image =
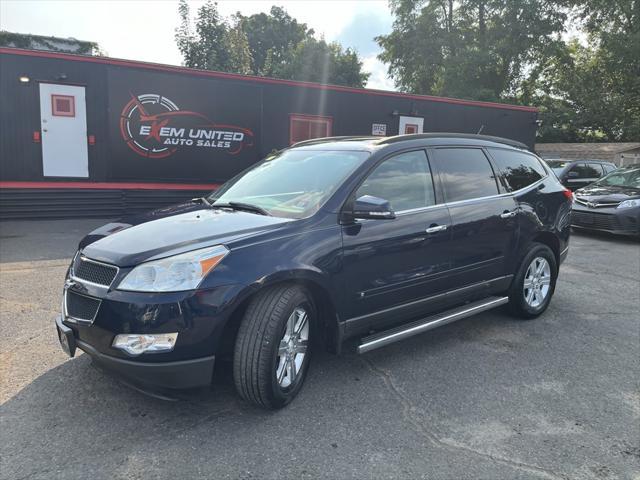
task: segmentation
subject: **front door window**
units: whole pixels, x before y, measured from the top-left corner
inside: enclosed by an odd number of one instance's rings
[[[395,211],[403,211],[435,205],[435,198],[433,182],[428,162],[424,150],[402,153],[384,161],[373,171],[356,192],[356,199],[366,194],[388,200]]]

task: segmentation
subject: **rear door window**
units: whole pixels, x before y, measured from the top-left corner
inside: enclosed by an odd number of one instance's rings
[[[598,178],[603,176],[604,172],[604,168],[602,164],[597,164],[593,163],[588,165],[593,168],[597,173]]]
[[[544,168],[536,157],[525,153],[503,149],[489,148],[489,152],[504,175],[512,191],[519,190],[528,186],[538,181],[546,175]]]
[[[446,201],[451,202],[496,195],[499,193],[495,175],[490,163],[483,151],[476,148],[441,148],[434,150],[434,159],[442,180]]]
[[[399,154],[384,161],[376,167],[359,188],[356,193],[356,199],[366,194],[388,200],[395,211],[402,211],[430,206],[435,204],[434,188],[430,169],[425,152],[421,150]]]
[[[596,179],[603,175],[595,167],[598,165],[594,165],[585,163],[578,163],[570,170],[572,173],[569,178],[586,179]],[[574,171],[577,175],[573,175]]]

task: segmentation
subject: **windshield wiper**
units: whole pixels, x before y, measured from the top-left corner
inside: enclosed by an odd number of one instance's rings
[[[215,203],[210,205],[213,207],[226,208],[230,208],[236,210],[240,210],[247,211],[267,216],[272,216],[269,212],[263,208],[256,205],[241,202],[229,201],[231,202],[219,203]]]
[[[207,206],[211,207],[212,205],[212,203],[205,197],[199,197],[191,199],[191,202],[196,203],[201,203],[206,205]]]

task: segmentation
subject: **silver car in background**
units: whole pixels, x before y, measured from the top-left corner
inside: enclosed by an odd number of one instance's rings
[[[574,202],[572,212],[572,226],[580,228],[605,231],[617,234],[630,235],[640,237],[640,163],[618,169],[588,186],[575,191]]]

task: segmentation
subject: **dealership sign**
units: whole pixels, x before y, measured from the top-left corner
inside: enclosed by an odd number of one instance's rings
[[[224,151],[232,155],[238,154],[242,149],[253,145],[253,131],[237,126],[216,123],[200,113],[181,109],[173,102],[164,96],[156,94],[143,94],[132,97],[123,109],[120,118],[120,129],[122,137],[128,146],[139,155],[149,158],[162,158],[170,156],[180,148],[194,148]]]

